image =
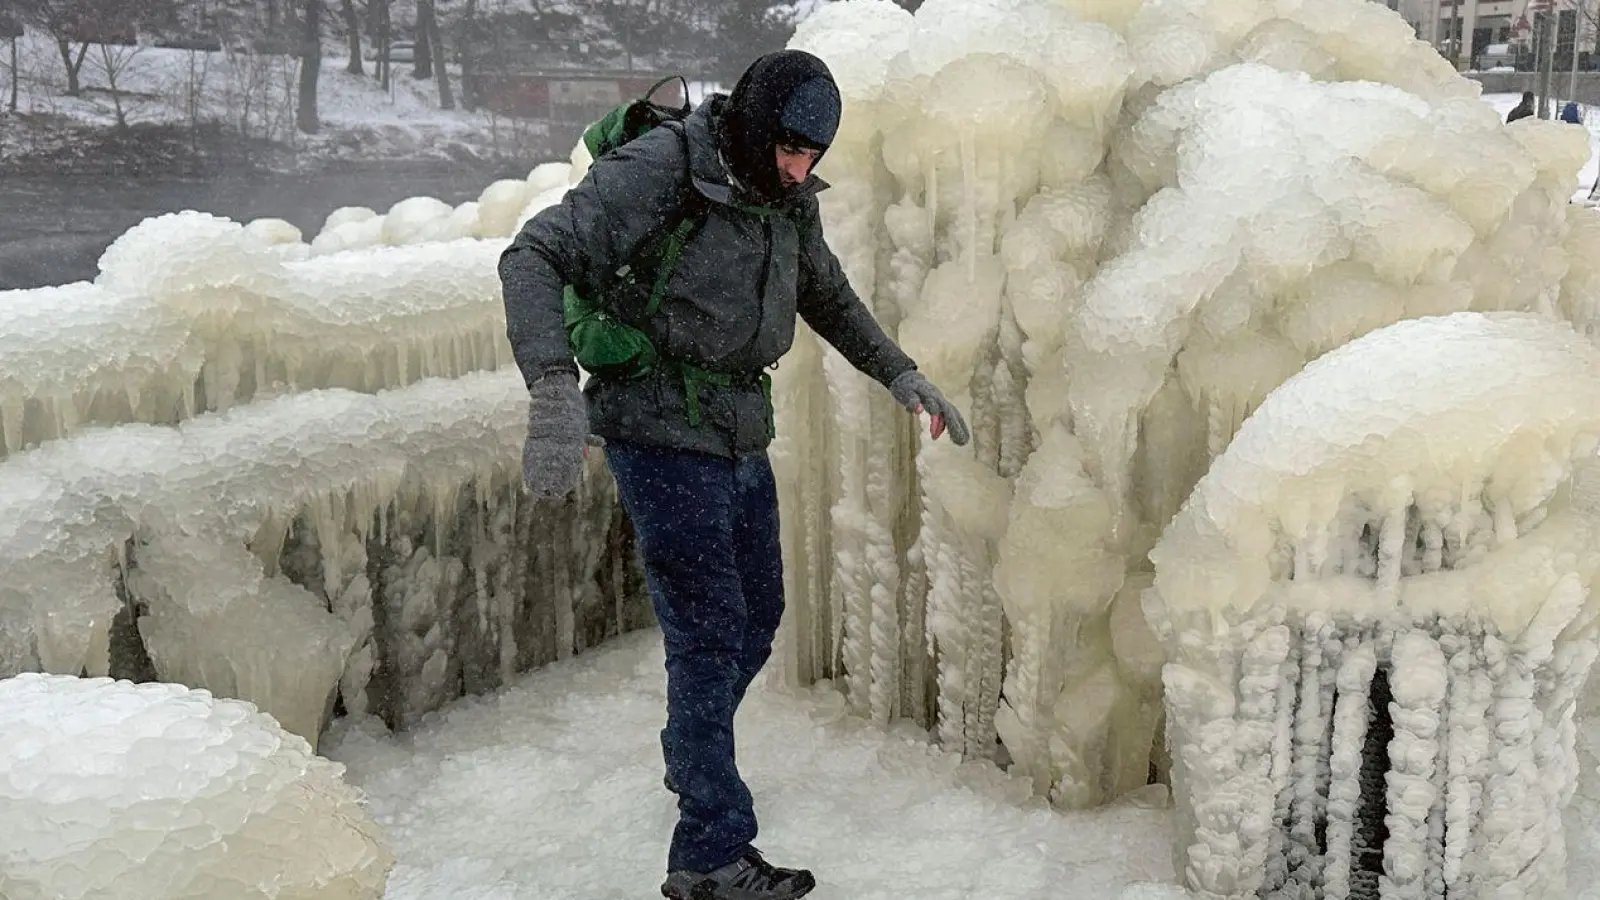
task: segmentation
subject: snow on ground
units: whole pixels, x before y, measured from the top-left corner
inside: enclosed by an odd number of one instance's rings
[[[665,713],[665,683],[659,631],[626,636],[583,656],[530,674],[495,696],[463,699],[404,735],[391,736],[375,720],[341,720],[323,742],[322,752],[349,766],[347,778],[368,793],[372,815],[387,829],[398,862],[386,896],[392,900],[507,900],[636,898],[657,895],[673,818],[672,797],[664,791],[658,735]],[[739,715],[739,761],[755,795],[763,829],[758,843],[774,863],[808,865],[818,874],[817,900],[1020,900],[1117,898],[1128,883],[1174,881],[1166,809],[1140,808],[1131,802],[1090,813],[1053,812],[989,764],[960,765],[957,757],[932,749],[917,729],[886,732],[843,713],[840,695],[825,686],[802,694],[771,685],[762,678]]]
[[[1581,104],[1586,126],[1590,132],[1591,158],[1578,176],[1578,187],[1573,196],[1574,201],[1588,198],[1591,190],[1600,176],[1600,108],[1586,107]],[[1489,93],[1483,95],[1483,100],[1491,105],[1504,118],[1521,100],[1520,93]],[[1557,113],[1566,101],[1557,101],[1556,107]]]
[[[449,157],[448,147],[477,147],[490,142],[491,119],[484,113],[440,110],[437,82],[413,80],[409,64],[395,64],[389,91],[370,75],[374,64],[366,62],[367,76],[346,73],[347,58],[329,56],[323,59],[318,92],[319,113],[326,134],[309,139],[294,132],[294,105],[297,88],[297,61],[285,56],[223,52],[195,52],[152,47],[90,46],[80,71],[81,97],[67,97],[65,68],[53,42],[43,33],[30,30],[19,42],[19,113],[74,126],[108,128],[116,123],[116,105],[109,88],[114,79],[129,124],[188,125],[194,120],[226,122],[250,138],[296,141],[313,149],[342,143],[348,151],[358,140],[360,155],[372,158]],[[9,90],[7,67],[0,67],[0,89]],[[460,93],[459,74],[453,72],[457,97]]]

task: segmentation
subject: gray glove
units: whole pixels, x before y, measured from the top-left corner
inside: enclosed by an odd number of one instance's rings
[[[561,498],[575,490],[581,482],[588,424],[586,404],[574,375],[564,372],[555,372],[545,376],[531,385],[528,431],[523,453],[523,470],[525,483],[537,498]]]
[[[927,412],[932,418],[930,432],[935,441],[948,426],[951,439],[957,446],[965,446],[970,438],[970,432],[959,410],[952,404],[918,370],[910,369],[895,378],[889,389],[895,400],[913,414]]]

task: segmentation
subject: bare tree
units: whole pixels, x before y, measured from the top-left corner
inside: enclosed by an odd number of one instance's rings
[[[21,77],[18,42],[23,32],[20,22],[11,18],[5,14],[0,14],[0,36],[9,41],[10,59],[8,70],[9,78],[9,96],[7,106],[8,112],[17,113],[19,106],[19,89]]]
[[[368,28],[375,36],[377,55],[375,75],[386,90],[390,87],[391,70],[389,54],[391,37],[391,16],[389,0],[369,0],[369,14],[372,18]]]
[[[433,0],[417,0],[417,33],[414,45],[414,54],[413,77],[420,80],[433,78],[435,48],[436,15]]]
[[[78,43],[79,34],[85,24],[85,11],[73,0],[20,0],[21,5],[18,11],[24,20],[41,29],[53,39],[64,65],[67,81],[67,96],[79,97],[82,91],[80,77],[83,62],[88,52],[88,43]]]
[[[229,115],[234,128],[242,137],[272,140],[292,138],[296,107],[297,59],[271,54],[240,52],[225,48],[223,56],[221,96],[220,103]]]
[[[81,71],[91,44],[131,43],[139,24],[148,21],[167,5],[163,0],[8,0],[8,7],[25,22],[35,25],[52,38],[60,55],[67,78],[67,95],[76,97],[82,94]]]
[[[7,106],[9,112],[14,114],[18,112],[19,106],[20,69],[19,64],[18,39],[15,35],[9,38],[10,51],[9,80],[9,94]]]
[[[346,71],[353,75],[364,75],[364,69],[361,55],[360,22],[353,0],[342,0],[341,6],[342,14],[346,29],[349,48],[349,60]]]
[[[448,59],[442,39],[437,17],[430,14],[427,31],[429,44],[435,53],[441,110],[452,110],[456,107],[448,67]],[[432,0],[427,0],[429,6],[432,7]]]
[[[323,0],[306,0],[304,10],[304,27],[301,46],[296,123],[299,130],[307,134],[316,134],[320,129],[317,100],[321,63],[321,16]]]
[[[93,57],[100,74],[104,77],[112,100],[117,129],[124,131],[128,128],[127,110],[119,82],[142,49],[137,46],[126,46],[103,43],[95,45],[97,50]]]
[[[183,92],[184,104],[184,114],[188,121],[192,138],[198,131],[204,112],[205,87],[210,69],[210,54],[190,50],[189,55],[187,77]]]
[[[780,49],[792,31],[792,24],[778,11],[770,0],[726,0],[719,11],[717,22],[717,33],[719,46],[717,75],[729,83],[737,79],[751,61],[765,52]]]
[[[468,110],[475,109],[478,105],[473,77],[476,56],[483,26],[478,17],[478,0],[467,0],[460,19],[454,28],[455,42],[462,69],[462,103]]]

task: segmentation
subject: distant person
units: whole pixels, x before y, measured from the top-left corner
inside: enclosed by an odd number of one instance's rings
[[[730,96],[714,95],[683,122],[658,127],[598,159],[562,201],[529,220],[500,259],[509,339],[531,395],[524,478],[537,497],[563,497],[579,486],[587,435],[598,434],[637,538],[666,651],[667,723],[661,735],[668,789],[677,794],[679,815],[661,893],[676,900],[785,900],[809,893],[816,884],[811,872],[775,867],[752,846],[758,830],[752,797],[735,764],[734,712],[769,657],[784,605],[776,486],[766,451],[774,435],[768,370],[792,345],[796,315],[911,412],[930,414],[935,440],[948,428],[955,444],[966,445],[970,433],[960,413],[884,332],[854,291],[824,239],[816,195],[827,186],[811,173],[836,136],[842,111],[839,89],[823,61],[801,51],[784,51],[761,57],[744,73]],[[626,376],[593,371],[582,393],[564,325],[563,293],[568,284],[581,296],[614,296],[616,314],[647,336],[659,359]],[[684,237],[679,254],[657,250],[663,230],[677,234],[687,215],[704,218]]]
[[[1582,115],[1578,104],[1574,101],[1568,101],[1563,108],[1560,118],[1562,122],[1579,125],[1584,124]]]
[[[1535,98],[1533,92],[1525,91],[1522,95],[1521,101],[1508,115],[1506,119],[1507,124],[1535,115]]]

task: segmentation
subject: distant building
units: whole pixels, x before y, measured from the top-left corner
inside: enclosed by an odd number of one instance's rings
[[[1600,35],[1596,25],[1600,18],[1600,0],[1380,0],[1410,21],[1419,39],[1429,43],[1461,69],[1486,69],[1531,59],[1535,47],[1536,27],[1546,14],[1557,16],[1558,32],[1555,43],[1557,69],[1570,68],[1575,33],[1580,67],[1590,69]]]
[[[618,104],[641,97],[665,76],[655,72],[524,68],[503,70],[475,71],[467,75],[467,89],[472,91],[478,105],[496,114],[542,123],[546,126],[544,151],[562,157],[576,144],[585,128]],[[664,105],[678,105],[684,102],[681,84],[672,80],[653,95],[655,101]]]

